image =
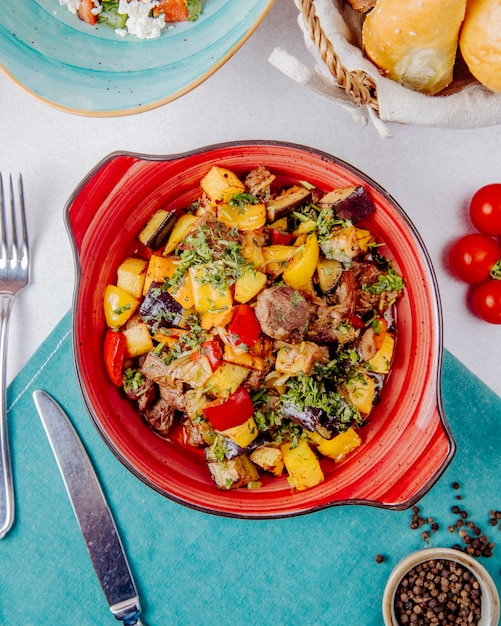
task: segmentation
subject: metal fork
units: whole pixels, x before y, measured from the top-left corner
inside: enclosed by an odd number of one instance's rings
[[[17,175],[17,192],[14,191],[13,175],[9,176],[9,193],[5,193],[2,174],[0,173],[0,327],[0,485],[0,539],[6,535],[14,522],[14,493],[6,417],[6,374],[7,340],[9,316],[15,296],[29,283],[29,252],[24,201],[22,175]]]

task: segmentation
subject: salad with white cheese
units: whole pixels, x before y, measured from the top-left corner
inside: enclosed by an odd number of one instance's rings
[[[175,22],[194,21],[198,19],[202,9],[201,0],[59,0],[60,5],[67,7],[69,11],[76,15],[83,21],[91,25],[102,24],[112,27],[116,33],[122,36],[129,34],[142,39],[151,39],[159,37],[168,24]]]

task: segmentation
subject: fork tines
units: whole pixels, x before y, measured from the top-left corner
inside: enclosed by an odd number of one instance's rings
[[[5,268],[8,262],[13,267],[19,264],[27,267],[28,261],[28,242],[26,220],[24,203],[23,182],[21,173],[17,175],[17,197],[14,188],[14,177],[10,174],[8,180],[8,185],[4,185],[3,175],[0,172],[0,220],[1,238],[0,261],[0,268]],[[6,193],[5,187],[8,187],[8,193]]]

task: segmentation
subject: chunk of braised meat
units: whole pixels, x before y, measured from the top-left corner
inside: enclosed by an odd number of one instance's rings
[[[370,287],[377,284],[379,276],[382,276],[387,273],[387,268],[379,267],[373,263],[367,262],[355,263],[352,264],[352,269],[355,274],[355,279],[357,284],[356,299],[356,312],[363,315],[373,309],[383,312],[389,308],[401,295],[401,292],[390,290],[371,290]]]
[[[160,397],[164,399],[170,406],[179,411],[186,412],[186,405],[184,387],[183,383],[180,381],[173,381],[173,385],[160,384],[159,387]]]
[[[158,395],[158,387],[154,381],[148,378],[143,377],[140,385],[133,386],[129,385],[124,385],[124,390],[127,397],[131,401],[136,402],[140,411],[143,411],[149,408]]]
[[[268,198],[270,194],[271,185],[275,179],[275,177],[265,166],[261,165],[255,169],[248,173],[244,180],[244,183],[246,188],[250,194],[263,198]]]
[[[329,304],[334,306],[341,316],[346,317],[350,317],[354,314],[356,306],[357,290],[356,278],[352,270],[345,270],[342,273],[334,290],[329,296],[328,300]]]
[[[353,262],[352,268],[357,286],[356,293],[356,311],[361,315],[365,314],[377,306],[379,299],[379,295],[373,293],[369,290],[361,288],[364,285],[371,285],[377,283],[378,277],[381,271],[375,264],[368,262]]]
[[[377,354],[378,348],[376,342],[376,335],[372,327],[370,326],[366,328],[357,340],[354,345],[355,350],[357,351],[363,361],[368,361]]]
[[[141,372],[144,377],[152,380],[160,384],[166,384],[170,382],[170,378],[168,375],[168,366],[163,359],[161,355],[151,350],[146,356],[141,367]]]
[[[322,343],[344,345],[353,341],[359,336],[360,330],[353,327],[349,322],[344,313],[339,310],[338,306],[322,304],[318,306],[315,318],[308,328],[307,338],[318,343]]]
[[[182,422],[183,427],[186,438],[186,441],[190,446],[200,448],[206,447],[210,435],[213,434],[213,428],[211,424],[205,420],[200,418],[200,419],[193,420],[187,416]]]
[[[318,305],[307,333],[308,338],[319,343],[335,343],[342,345],[352,342],[360,334],[360,330],[353,327],[350,323],[350,319],[355,312],[357,287],[354,273],[350,270],[344,270],[334,290],[326,299],[320,298],[314,301]]]
[[[271,355],[264,358],[264,366],[263,370],[252,370],[245,382],[246,387],[252,390],[258,389],[264,382],[267,374],[271,372],[274,366],[276,359],[275,355]]]
[[[166,364],[161,355],[151,350],[146,356],[141,367],[141,371],[145,379],[157,383],[160,395],[160,397],[176,410],[182,411],[186,411],[184,387],[182,382],[173,380],[169,373],[169,365]]]
[[[287,286],[278,286],[263,290],[258,296],[255,310],[256,316],[264,332],[272,339],[302,341],[310,320],[310,312],[308,304],[301,294],[296,290]]]
[[[174,422],[175,413],[175,409],[167,403],[164,399],[160,398],[149,408],[141,413],[150,427],[162,436],[166,436],[170,431]]]

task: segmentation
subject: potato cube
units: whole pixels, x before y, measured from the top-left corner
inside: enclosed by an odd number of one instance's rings
[[[206,457],[211,475],[218,489],[223,490],[227,490],[234,489],[245,486],[259,479],[259,474],[257,468],[246,455],[241,455],[232,459],[214,460],[211,457],[211,447],[206,448]]]
[[[294,447],[288,442],[280,446],[285,466],[291,481],[295,488],[299,491],[305,490],[321,483],[324,479],[324,475],[319,462],[316,456],[305,439],[299,439],[298,444]]]
[[[256,240],[252,232],[242,232],[242,248],[241,252],[243,257],[248,261],[253,264],[256,269],[261,269],[264,264],[264,257],[262,248]]]
[[[131,358],[143,355],[153,349],[153,344],[151,336],[146,324],[140,323],[123,330],[126,340],[126,347],[125,358]]]
[[[364,372],[360,371],[357,376],[346,382],[343,389],[346,393],[348,401],[352,404],[363,414],[367,415],[372,410],[375,394],[375,383],[374,379]]]
[[[142,294],[146,274],[146,270],[148,262],[144,259],[136,257],[128,257],[122,262],[117,271],[117,286],[123,289],[136,298],[140,298]]]
[[[172,277],[175,272],[177,267],[176,263],[177,257],[154,255],[152,255],[149,260],[146,276],[143,288],[143,295],[146,295],[152,282],[163,282]]]
[[[263,357],[245,350],[240,350],[230,344],[225,344],[223,357],[225,361],[239,365],[254,370],[263,371],[264,369],[265,362]]]
[[[293,375],[301,372],[308,376],[317,362],[328,362],[328,350],[324,347],[319,346],[313,342],[304,341],[299,344],[288,344],[280,348],[276,358],[275,369],[280,372]]]
[[[245,191],[245,186],[239,179],[235,173],[228,169],[216,166],[213,166],[205,176],[201,179],[200,184],[202,189],[207,195],[212,202],[228,202],[231,197],[237,194]]]
[[[242,303],[246,303],[259,293],[265,286],[267,281],[267,275],[261,272],[249,268],[235,283],[235,290],[234,297],[237,302]]]
[[[206,382],[205,387],[208,393],[218,398],[226,398],[233,394],[247,377],[250,371],[245,367],[227,362],[223,362],[212,374],[210,378]]]
[[[250,417],[241,424],[237,426],[222,431],[222,434],[226,437],[230,439],[235,443],[242,448],[245,448],[258,436],[259,432],[253,417]]]
[[[280,448],[271,446],[261,446],[250,454],[250,460],[264,470],[270,472],[276,476],[280,476],[283,472],[284,468],[283,454]]]

